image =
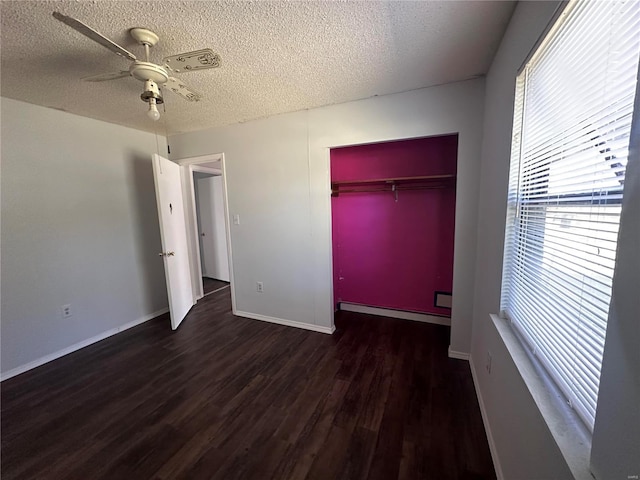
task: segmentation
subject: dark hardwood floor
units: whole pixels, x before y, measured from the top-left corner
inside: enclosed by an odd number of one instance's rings
[[[337,331],[333,336],[236,317],[231,314],[229,288],[201,299],[177,331],[172,332],[166,315],[1,383],[2,479],[321,479],[495,479],[495,475],[467,362],[447,358],[448,327],[341,312],[336,320]]]
[[[203,283],[203,293],[206,295],[213,292],[229,286],[229,282],[224,281],[210,278],[206,277],[202,277]]]

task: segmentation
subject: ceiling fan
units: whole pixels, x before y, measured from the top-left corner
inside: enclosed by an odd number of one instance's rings
[[[181,73],[220,67],[221,57],[208,48],[166,57],[162,60],[162,64],[156,64],[149,61],[149,49],[158,43],[159,37],[153,32],[144,28],[133,28],[128,32],[137,42],[145,48],[145,61],[139,60],[135,55],[88,26],[76,19],[53,11],[53,17],[62,22],[115,53],[127,59],[132,62],[128,70],[104,74],[83,78],[84,81],[97,82],[117,79],[131,76],[144,83],[144,91],[141,95],[141,99],[149,104],[148,117],[155,121],[161,117],[156,106],[164,102],[159,86],[163,86],[185,99],[189,101],[198,101],[203,97],[169,74],[174,73]]]

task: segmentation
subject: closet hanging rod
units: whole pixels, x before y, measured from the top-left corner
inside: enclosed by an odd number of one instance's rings
[[[418,190],[422,190],[443,189],[448,187],[444,185],[436,185],[432,186],[420,186],[406,187],[396,186],[395,190],[388,188],[366,189],[352,189],[346,190],[342,189],[338,190],[332,190],[332,196],[338,196],[339,194],[350,193],[367,193],[386,192],[403,191]]]
[[[333,181],[331,185],[353,185],[376,184],[380,183],[383,184],[406,183],[434,180],[439,180],[452,179],[457,176],[454,174],[444,174],[442,175],[435,175],[421,176],[405,177],[385,178],[379,179],[357,180]]]

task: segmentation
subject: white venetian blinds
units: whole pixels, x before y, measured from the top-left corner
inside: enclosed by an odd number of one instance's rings
[[[640,1],[571,1],[518,78],[515,107],[502,296],[502,309],[521,333],[587,425],[593,428],[615,259],[618,227],[621,209],[640,50]]]

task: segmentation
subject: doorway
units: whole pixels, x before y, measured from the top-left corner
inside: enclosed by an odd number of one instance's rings
[[[228,211],[224,154],[210,154],[197,157],[192,157],[175,160],[182,168],[182,185],[185,202],[185,213],[187,221],[187,233],[191,266],[191,274],[194,296],[194,303],[206,295],[226,288],[230,289],[232,304],[235,308],[233,264]]]
[[[224,210],[224,198],[221,169],[216,168],[218,162],[213,162],[208,165],[200,165],[192,174],[194,188],[196,219],[200,257],[201,276],[203,287],[203,295],[207,295],[228,287],[230,281],[226,230]]]

